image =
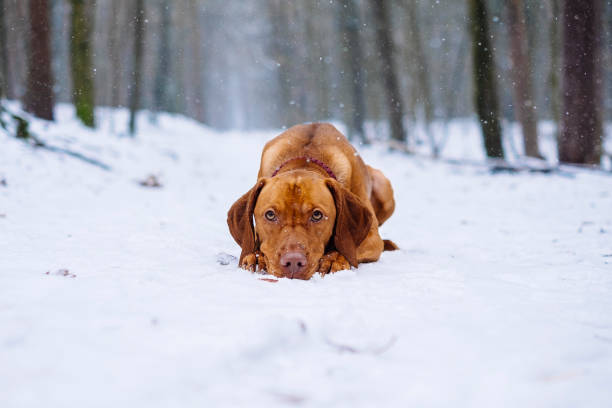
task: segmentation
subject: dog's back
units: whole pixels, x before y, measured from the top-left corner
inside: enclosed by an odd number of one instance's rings
[[[342,133],[337,130],[333,125],[325,123],[313,123],[294,126],[268,142],[263,149],[258,177],[271,177],[278,168],[288,161],[299,157],[303,157],[317,160],[329,167],[339,182],[346,188],[364,200],[370,200],[372,185],[370,173],[358,153]]]

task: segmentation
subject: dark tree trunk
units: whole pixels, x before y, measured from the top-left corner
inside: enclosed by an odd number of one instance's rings
[[[158,60],[157,71],[155,75],[154,102],[154,109],[157,111],[168,111],[170,104],[168,101],[168,84],[170,76],[170,38],[171,12],[170,7],[172,3],[169,1],[161,1],[159,9],[161,17],[161,23],[158,47]]]
[[[524,10],[523,0],[507,0],[508,27],[510,40],[510,54],[512,61],[514,112],[517,119],[521,124],[523,136],[525,154],[528,156],[541,158],[538,145],[537,120],[536,113],[534,109],[535,101],[534,103],[533,88],[531,74],[531,64],[528,52],[527,31]]]
[[[394,47],[392,37],[392,30],[388,7],[391,6],[389,0],[371,0],[371,6],[373,10],[378,50],[378,56],[382,64],[382,78],[384,85],[389,113],[389,117],[392,139],[402,142],[406,142],[406,136],[403,123],[403,111],[399,86],[396,73],[393,62],[394,52]]]
[[[24,109],[38,117],[48,120],[53,120],[53,108],[54,104],[53,89],[53,80],[51,70],[51,55],[50,34],[49,11],[47,0],[29,0],[30,41],[29,46],[27,85],[26,93],[24,97]]]
[[[91,33],[93,29],[93,21],[91,10],[86,10],[85,0],[71,0],[72,7],[71,20],[71,33],[70,50],[71,68],[73,88],[72,93],[77,116],[86,126],[95,127],[94,110],[94,87],[91,48]]]
[[[6,31],[6,17],[5,2],[4,0],[0,0],[0,98],[6,97],[11,99],[13,96],[12,88],[9,80],[10,76],[9,72],[8,53]]]
[[[559,140],[561,118],[560,115],[560,106],[561,96],[559,82],[560,84],[560,68],[561,64],[560,59],[560,42],[561,12],[561,7],[560,0],[549,0],[549,19],[550,17],[549,34],[550,64],[549,78],[550,94],[550,106],[552,118],[555,125],[555,140]]]
[[[484,140],[485,150],[488,157],[495,158],[504,158],[504,153],[502,143],[502,135],[499,117],[499,104],[498,100],[493,49],[491,45],[488,21],[488,15],[485,0],[468,0],[470,23],[470,31],[472,38],[473,69],[475,93],[475,101],[476,109],[479,119]]]
[[[602,86],[601,69],[602,63],[600,41],[603,9],[601,0],[582,0],[580,1],[565,1],[563,17],[564,24],[563,45],[563,111],[558,148],[560,162],[597,165],[600,163],[602,147]]]
[[[119,46],[120,38],[120,2],[123,0],[112,0],[111,15],[112,13],[111,29],[108,46],[109,52],[112,79],[111,100],[111,106],[116,107],[120,106],[120,87],[121,71],[120,44]]]
[[[137,112],[140,106],[140,91],[142,75],[142,60],[144,45],[144,21],[145,17],[144,0],[136,0],[136,4],[134,18],[134,48],[132,69],[130,81],[129,108],[130,113],[129,118],[129,133],[133,136],[136,130],[136,118]]]
[[[366,115],[364,93],[364,84],[362,48],[359,34],[360,20],[357,5],[354,0],[341,0],[338,4],[338,10],[343,47],[343,52],[348,54],[348,61],[350,73],[348,78],[352,95],[352,102],[351,121],[349,135],[351,138],[355,137],[364,143],[368,143],[364,133],[364,122]]]
[[[603,94],[603,98],[607,101],[604,105],[602,115],[605,121],[610,121],[612,118],[612,94],[612,2],[608,1],[607,4],[605,15],[604,31],[608,33],[604,40],[607,46],[600,51],[606,55],[607,53],[607,60],[609,61],[605,67],[607,67],[602,74],[602,79],[607,82],[607,90]],[[612,161],[612,152],[608,151],[602,151],[609,157]],[[607,137],[611,137],[610,132]],[[606,137],[604,132],[604,138]]]

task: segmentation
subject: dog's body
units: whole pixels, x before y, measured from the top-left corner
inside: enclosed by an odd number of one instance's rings
[[[263,150],[257,184],[234,204],[228,214],[228,224],[233,237],[243,247],[239,265],[248,270],[262,269],[277,276],[308,279],[316,272],[326,273],[349,268],[363,262],[377,261],[383,250],[397,248],[389,241],[383,242],[377,228],[390,217],[395,206],[391,184],[383,173],[366,165],[345,137],[330,124],[314,124],[296,125],[268,142]]]

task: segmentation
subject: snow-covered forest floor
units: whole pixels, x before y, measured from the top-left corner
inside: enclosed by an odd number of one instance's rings
[[[402,250],[384,254],[379,262],[309,281],[285,280],[269,282],[236,267],[239,248],[228,233],[225,216],[230,204],[255,183],[261,148],[275,132],[217,133],[184,118],[162,115],[154,126],[143,113],[138,138],[118,137],[110,132],[109,111],[98,110],[99,131],[86,130],[73,120],[70,107],[59,106],[57,124],[34,123],[33,130],[50,145],[66,147],[110,165],[110,172],[61,154],[35,149],[0,133],[0,406],[5,407],[334,406],[610,407],[612,399],[612,175],[577,169],[553,174],[490,174],[485,167],[452,164],[388,151],[382,146],[358,147],[366,162],[383,170],[395,186],[397,211],[382,229],[382,235],[397,242]],[[453,122],[445,156],[482,160],[481,145],[474,122]],[[161,188],[145,188],[138,183],[152,174],[163,184]],[[125,125],[125,112],[114,113],[116,127]]]

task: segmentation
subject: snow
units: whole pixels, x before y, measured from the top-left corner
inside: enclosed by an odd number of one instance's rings
[[[110,118],[121,131],[127,121],[125,111],[98,110],[99,131],[86,130],[73,120],[70,107],[59,106],[57,124],[34,123],[34,131],[51,145],[70,148],[110,165],[109,172],[67,156],[32,148],[1,133],[0,176],[8,185],[0,187],[0,397],[2,407],[150,406],[323,406],[327,407],[420,406],[514,407],[519,406],[610,407],[612,400],[612,177],[599,171],[573,170],[555,174],[491,174],[482,166],[458,165],[386,151],[381,145],[358,149],[368,164],[381,168],[393,182],[398,207],[381,234],[399,244],[402,250],[384,254],[379,262],[309,281],[285,280],[269,282],[236,267],[239,251],[226,228],[226,212],[232,202],[254,184],[261,147],[275,132],[216,132],[179,116],[161,115],[157,124],[150,124],[146,114],[141,115],[136,140],[112,134]],[[451,122],[446,157],[482,158],[475,123]],[[137,183],[154,174],[163,187],[146,189]]]

